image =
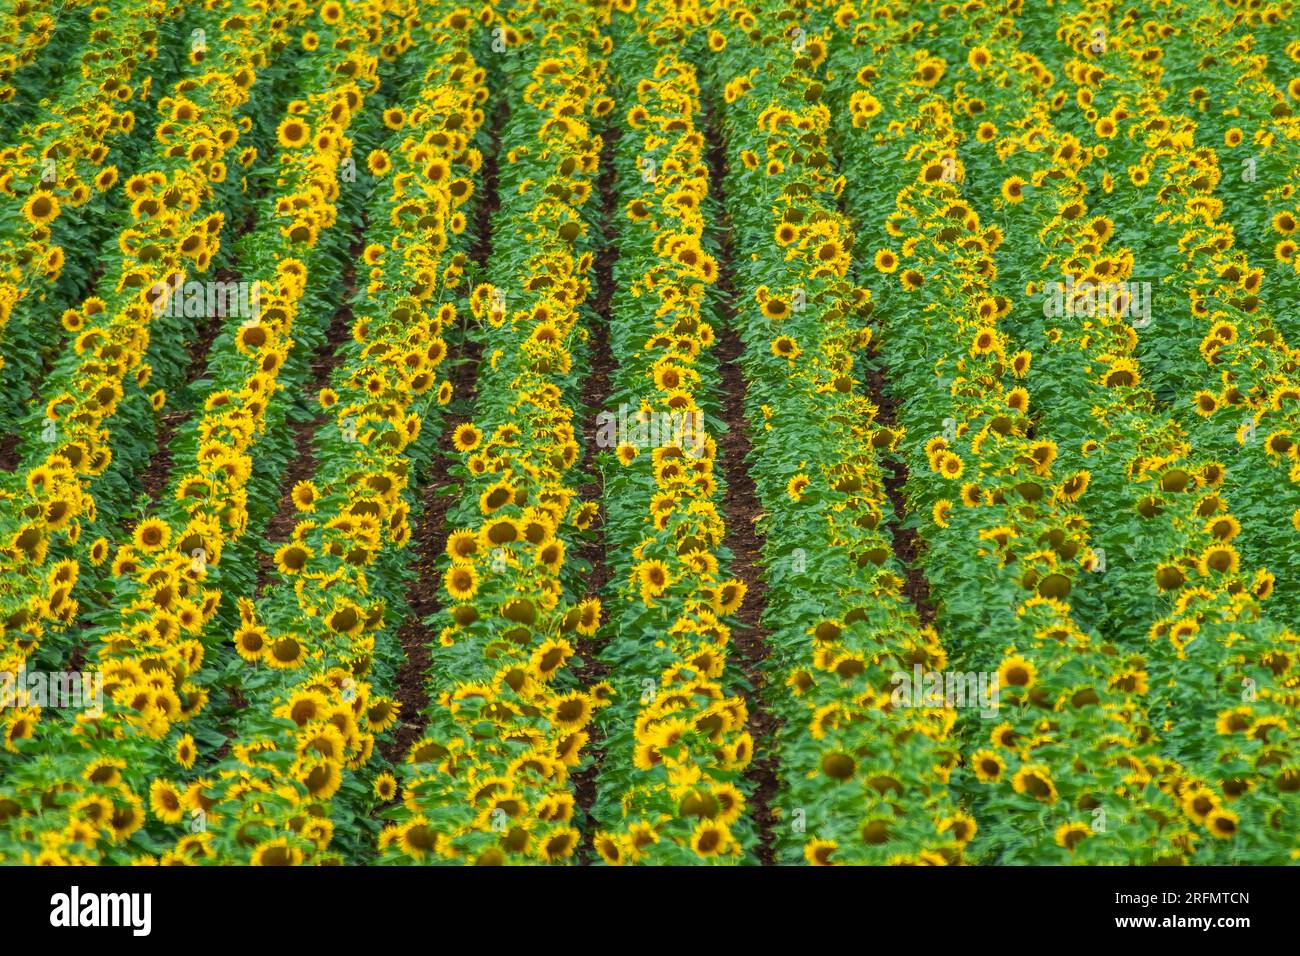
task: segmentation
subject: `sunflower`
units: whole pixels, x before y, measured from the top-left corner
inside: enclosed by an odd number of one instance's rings
[[[45,192],[36,192],[31,195],[23,207],[23,216],[30,223],[34,225],[46,225],[59,216],[60,209],[58,201],[53,195]]]
[[[1054,803],[1057,798],[1057,792],[1049,771],[1047,767],[1039,764],[1030,764],[1020,768],[1013,776],[1013,789],[1018,793],[1025,794],[1047,803]]]
[[[307,658],[307,648],[302,642],[292,635],[283,635],[270,641],[264,648],[262,660],[273,668],[286,670],[298,667]]]
[[[696,827],[691,836],[690,844],[693,851],[702,858],[716,857],[727,851],[731,840],[729,829],[723,824],[710,820],[704,820]]]
[[[289,149],[303,147],[311,138],[311,129],[301,118],[291,116],[282,121],[277,130],[277,139],[282,148]]]
[[[1221,807],[1217,807],[1208,813],[1205,820],[1205,825],[1211,835],[1219,839],[1230,839],[1238,833],[1239,817],[1234,813]]]
[[[303,573],[314,554],[307,546],[296,542],[292,542],[282,546],[275,552],[274,559],[278,571],[285,575],[295,575]]]
[[[1091,480],[1091,473],[1086,470],[1081,470],[1068,477],[1060,486],[1060,496],[1068,501],[1077,501],[1086,491]]]
[[[196,761],[197,755],[197,747],[193,737],[187,733],[177,743],[174,754],[176,760],[184,769],[190,769]]]
[[[342,769],[338,763],[327,758],[314,758],[295,764],[294,777],[306,787],[309,795],[314,799],[327,800],[337,793],[343,782]]]
[[[5,720],[4,749],[10,752],[17,752],[17,741],[31,738],[35,734],[39,711],[39,706],[11,711]]]
[[[589,636],[595,633],[599,629],[601,614],[601,604],[599,599],[592,598],[582,601],[578,608],[578,620],[575,628],[579,634]]]
[[[313,482],[304,480],[296,483],[291,491],[291,498],[295,507],[300,511],[309,513],[314,511],[319,497],[319,491]]]
[[[664,563],[658,560],[649,560],[638,565],[633,574],[639,583],[642,600],[648,604],[655,598],[663,594],[672,583],[672,578],[668,568]]]
[[[736,613],[743,603],[747,590],[747,585],[741,581],[733,579],[722,583],[717,590],[716,610],[721,614],[728,615]]]
[[[833,865],[831,857],[838,848],[838,844],[835,840],[819,839],[811,839],[804,846],[804,857],[809,864],[824,866]]]
[[[537,551],[535,559],[537,564],[547,567],[553,573],[558,573],[564,561],[565,551],[565,545],[563,540],[557,538],[543,544]]]
[[[473,423],[465,423],[458,426],[453,433],[453,444],[457,451],[464,453],[474,451],[479,445],[482,439],[482,433]]]
[[[465,564],[457,564],[449,568],[444,577],[444,586],[451,597],[457,600],[467,600],[471,598],[477,593],[479,582],[478,574],[472,566]]]
[[[1125,357],[1116,359],[1111,363],[1102,378],[1102,384],[1109,388],[1128,387],[1133,387],[1138,384],[1140,377],[1137,364],[1133,359]]]
[[[555,699],[552,708],[552,725],[563,731],[576,731],[584,727],[590,720],[594,708],[591,698],[584,692],[574,691]]]
[[[530,660],[530,666],[539,679],[543,681],[548,681],[555,676],[574,652],[574,648],[569,642],[562,639],[548,638],[534,651]]]
[[[479,499],[479,507],[481,512],[486,515],[491,514],[514,501],[516,490],[509,482],[503,480],[494,483],[484,490]]]
[[[796,341],[792,338],[788,336],[779,336],[771,342],[770,347],[772,354],[778,357],[791,361],[798,357],[802,352]]]
[[[991,783],[999,781],[1005,770],[1006,764],[1002,757],[995,752],[987,750],[980,750],[971,755],[970,762],[971,768],[980,782]]]
[[[299,865],[303,862],[304,856],[303,851],[297,847],[290,844],[288,837],[281,837],[262,842],[256,846],[250,859],[250,864],[254,866],[294,866]]]
[[[1240,558],[1236,549],[1231,545],[1224,543],[1212,545],[1203,552],[1198,561],[1198,569],[1202,575],[1208,576],[1214,573],[1225,574],[1235,574],[1240,566]]]
[[[607,865],[619,865],[623,863],[623,850],[619,840],[612,834],[601,832],[596,835],[594,845],[597,852]]]
[[[138,523],[133,534],[133,540],[136,547],[147,552],[156,552],[166,548],[170,541],[171,533],[170,525],[160,519],[154,518],[148,518]]]
[[[1033,685],[1036,677],[1036,668],[1031,662],[1019,656],[1012,656],[1005,659],[999,667],[997,674],[999,685],[1021,687],[1027,689]]]
[[[873,259],[874,267],[880,272],[886,274],[891,274],[898,268],[899,260],[893,249],[884,248],[877,251],[874,255]]]
[[[452,532],[448,537],[446,545],[446,553],[456,562],[463,562],[471,558],[478,551],[478,537],[474,532],[463,529],[459,529]]]
[[[397,796],[398,786],[396,779],[392,773],[385,772],[378,775],[373,782],[373,791],[377,799],[384,803],[390,802]]]
[[[970,347],[970,355],[975,356],[990,354],[998,351],[998,334],[995,328],[985,327],[977,330]]]
[[[150,808],[153,813],[161,822],[172,824],[180,822],[185,817],[185,811],[182,794],[176,786],[169,781],[162,779],[154,779],[150,789]]]
[[[107,166],[100,171],[96,176],[94,181],[95,187],[101,193],[109,191],[117,183],[119,172],[117,166]]]
[[[940,499],[933,504],[932,513],[932,519],[937,526],[941,528],[945,528],[949,527],[949,520],[953,504],[951,500],[947,499]]]
[[[235,649],[245,661],[256,661],[262,657],[266,647],[266,629],[255,624],[243,624],[234,634]]]
[[[794,501],[800,501],[810,484],[810,477],[802,472],[789,479],[786,488],[787,495]]]
[[[964,472],[964,463],[960,456],[950,452],[945,452],[939,458],[937,471],[947,479],[954,480],[961,477]]]
[[[552,833],[541,843],[539,852],[543,860],[547,862],[552,862],[570,857],[579,844],[580,840],[580,833],[574,828],[563,828]]]
[[[145,821],[145,815],[143,807],[139,798],[133,795],[128,795],[125,804],[115,804],[108,823],[116,841],[123,842],[144,825]]]
[[[1072,852],[1082,841],[1092,835],[1092,829],[1084,823],[1075,821],[1064,823],[1056,828],[1054,836],[1056,844]]]

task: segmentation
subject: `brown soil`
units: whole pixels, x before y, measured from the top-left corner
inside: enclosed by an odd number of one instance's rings
[[[155,449],[146,468],[138,477],[139,486],[148,496],[151,508],[156,505],[166,488],[171,475],[174,463],[171,445],[180,428],[195,415],[197,409],[193,406],[184,409],[166,410],[160,415],[157,426]],[[190,386],[206,372],[210,350],[225,321],[223,317],[214,316],[207,319],[197,330],[193,341],[188,344],[188,359],[184,386]],[[231,271],[224,269],[215,273],[214,280],[225,282],[238,281],[240,277]],[[183,389],[177,389],[177,395],[183,394]]]
[[[581,429],[585,442],[593,440],[597,416],[607,407],[610,394],[610,375],[616,365],[610,350],[610,312],[614,296],[614,264],[619,256],[619,247],[615,246],[617,197],[614,185],[614,147],[620,132],[613,123],[603,131],[604,142],[597,188],[601,197],[602,243],[595,260],[595,297],[590,303],[596,319],[590,326],[589,353],[590,367],[582,384],[582,400],[586,413]],[[586,579],[586,597],[599,597],[611,579],[604,536],[603,514],[590,526],[593,533],[578,549],[578,555],[592,567]],[[603,736],[593,725],[588,751],[592,761],[573,777],[573,787],[582,819],[589,819],[595,800],[595,780],[604,761]],[[598,657],[602,637],[597,634],[579,642],[577,652],[583,663],[575,673],[583,688],[601,682],[610,674],[610,667]],[[587,445],[583,465],[586,479],[577,490],[582,501],[604,501],[604,482]],[[582,827],[582,844],[589,860],[594,853],[595,826]]]
[[[456,407],[465,410],[447,417],[440,444],[422,492],[422,502],[412,534],[415,576],[406,594],[409,612],[397,631],[404,658],[394,679],[402,717],[391,738],[380,746],[381,753],[391,764],[403,761],[410,748],[424,733],[428,703],[428,673],[431,662],[431,649],[437,639],[437,631],[424,622],[442,608],[436,564],[444,552],[449,531],[446,515],[455,499],[450,487],[449,469],[456,457],[451,437],[459,425],[471,420],[482,345],[465,337],[460,344],[460,357],[451,372]],[[506,114],[502,104],[492,115],[488,131],[490,140],[483,166],[483,194],[475,209],[473,240],[470,249],[470,259],[484,269],[492,252],[492,218],[499,207],[498,182],[499,135]]]
[[[907,466],[901,458],[887,455],[881,462],[884,473],[884,486],[894,512],[893,520],[888,521],[893,550],[905,573],[904,593],[916,609],[923,623],[930,624],[935,620],[936,611],[930,597],[928,582],[918,564],[918,560],[922,543],[916,529],[901,527],[907,513],[903,490],[910,475]],[[893,428],[897,423],[897,399],[887,393],[885,376],[879,369],[872,369],[867,378],[868,394],[879,409],[877,420],[883,425]]]
[[[760,623],[766,604],[766,585],[761,569],[762,540],[755,525],[763,511],[746,461],[752,449],[745,412],[746,383],[738,361],[744,349],[735,327],[734,249],[723,184],[727,163],[724,144],[711,112],[707,113],[706,134],[712,188],[721,201],[717,229],[720,242],[718,288],[723,294],[721,311],[723,322],[715,350],[720,362],[723,394],[723,415],[728,429],[717,440],[726,487],[723,510],[727,531],[726,543],[734,556],[730,571],[749,588],[732,636],[739,663],[753,689],[746,695],[749,712],[749,730],[755,742],[755,758],[745,773],[752,786],[749,808],[758,834],[758,860],[765,865],[774,864],[774,820],[772,802],[778,788],[776,751],[772,745],[778,722],[762,700],[765,660],[769,653],[768,632]]]
[[[591,303],[595,318],[590,327],[589,351],[589,371],[582,385],[582,403],[587,411],[580,431],[586,442],[592,441],[596,431],[596,416],[608,406],[611,374],[616,364],[609,346],[608,335],[613,297],[615,292],[613,270],[618,254],[614,152],[619,133],[617,126],[610,124],[603,132],[603,146],[597,183],[601,205],[602,243],[594,262],[595,295]],[[591,568],[586,580],[588,597],[600,597],[611,576],[603,530],[603,514],[592,525],[593,535],[578,548],[578,554]],[[592,761],[573,777],[576,799],[584,820],[589,819],[596,795],[596,779],[605,755],[603,739],[594,725],[588,751]],[[610,671],[608,665],[599,658],[599,634],[580,642],[578,652],[584,663],[575,671],[581,686],[588,687],[605,679]],[[583,468],[586,480],[578,489],[582,501],[603,501],[603,477],[596,466],[589,443],[584,448]],[[588,858],[593,854],[594,827],[583,827],[583,839]]]
[[[269,585],[275,570],[272,546],[287,541],[296,523],[296,508],[291,500],[294,484],[309,479],[316,472],[318,464],[312,445],[316,431],[327,418],[318,411],[312,418],[290,424],[294,453],[282,482],[282,496],[275,512],[268,522],[264,534],[265,547],[257,556],[258,570],[254,594],[261,596]],[[355,263],[364,247],[365,215],[354,226],[348,261],[343,271],[343,296],[327,330],[325,339],[312,357],[310,379],[303,392],[309,408],[317,410],[316,395],[327,383],[343,356],[342,344],[348,340],[354,317],[351,304],[356,293]]]
[[[18,449],[19,437],[16,431],[0,437],[0,471],[13,472],[17,469],[19,462]]]

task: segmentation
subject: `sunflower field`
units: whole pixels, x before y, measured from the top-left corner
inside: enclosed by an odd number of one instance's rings
[[[1300,23],[1290,0],[404,0],[0,0],[0,863],[15,865],[635,865],[1286,864],[1300,860]]]

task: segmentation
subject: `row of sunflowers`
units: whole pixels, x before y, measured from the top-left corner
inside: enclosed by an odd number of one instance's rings
[[[227,180],[226,156],[251,120],[236,115],[258,78],[258,67],[286,44],[289,21],[258,5],[237,4],[238,10],[213,11],[207,58],[220,64],[181,78],[159,104],[159,113],[171,117],[158,125],[153,152],[121,188],[131,198],[129,218],[120,231],[95,291],[62,318],[71,338],[39,385],[39,412],[33,438],[0,488],[5,507],[0,532],[10,545],[0,562],[4,580],[0,614],[4,621],[3,654],[6,664],[18,665],[37,648],[48,627],[58,630],[74,620],[78,606],[71,596],[81,564],[106,554],[82,528],[111,525],[119,515],[100,515],[96,493],[110,474],[121,485],[130,479],[109,471],[114,457],[142,444],[141,436],[121,423],[118,406],[141,393],[151,380],[150,331],[168,341],[185,340],[187,318],[165,307],[165,298],[193,275],[206,273],[218,254],[225,222],[218,186]],[[162,403],[166,396],[154,391],[151,403]]]
[[[1027,350],[1015,350],[1004,324],[1013,300],[997,292],[997,254],[1007,235],[999,225],[987,225],[966,194],[964,145],[954,115],[960,105],[940,87],[949,62],[917,41],[907,53],[856,73],[851,79],[870,96],[857,110],[866,122],[845,124],[851,155],[883,172],[847,197],[856,218],[877,223],[889,240],[872,255],[875,270],[890,280],[881,284],[883,358],[900,400],[900,421],[929,438],[909,448],[909,500],[930,519],[920,530],[929,547],[922,559],[929,585],[941,595],[938,621],[947,649],[973,671],[996,671],[1001,696],[995,717],[968,709],[959,732],[966,746],[960,782],[982,827],[971,850],[978,860],[1007,863],[1170,859],[1189,849],[1191,836],[1167,787],[1179,769],[1158,750],[1144,694],[1147,675],[1142,657],[1116,653],[1083,627],[1069,600],[1076,581],[1094,559],[1088,525],[1077,504],[1090,476],[1057,465],[1058,445],[1036,429],[1031,392],[1023,384],[1035,357]],[[998,32],[998,18],[979,10],[969,20],[976,39],[969,58],[988,66],[987,45]],[[859,43],[891,49],[900,39],[886,23],[871,23],[853,31]],[[1040,65],[1030,56],[998,63],[1038,78]]]
[[[605,90],[608,9],[568,1],[552,4],[529,2],[509,5],[490,25],[496,42],[493,97],[503,97],[511,108],[500,134],[499,196],[485,281],[468,297],[482,349],[472,420],[455,428],[457,500],[451,507],[441,578],[446,607],[436,615],[422,734],[405,755],[399,801],[387,810],[378,843],[381,863],[494,863],[569,862],[579,848],[573,773],[583,760],[593,712],[608,699],[604,687],[580,687],[571,668],[578,641],[599,625],[600,600],[585,597],[574,551],[577,536],[594,519],[596,504],[578,501],[577,391],[588,332],[582,306],[590,294],[594,239],[587,215],[603,143],[594,126],[613,106]]]
[[[78,43],[82,38],[86,21],[102,20],[107,11],[105,7],[90,8],[89,0],[21,0],[0,13],[0,104],[7,104],[12,109],[15,101],[34,100],[41,90],[39,71],[56,62],[69,46]]]
[[[1029,689],[1028,701],[1062,715],[1094,706],[1117,712],[1135,731],[1124,743],[1119,768],[1139,771],[1116,780],[1115,796],[1151,800],[1155,811],[1136,821],[1096,792],[1095,781],[1064,783],[1049,763],[1035,781],[1022,763],[1011,787],[1044,803],[1036,829],[1051,833],[1071,855],[1099,861],[1134,860],[1134,836],[1154,850],[1166,838],[1173,858],[1283,860],[1290,856],[1279,805],[1289,791],[1285,756],[1274,709],[1286,706],[1285,679],[1294,635],[1260,616],[1259,604],[1273,591],[1272,574],[1244,572],[1231,541],[1241,529],[1221,493],[1225,466],[1197,455],[1143,384],[1134,318],[1122,298],[1104,308],[1071,308],[1036,319],[1045,282],[1081,295],[1089,288],[1125,287],[1135,270],[1133,249],[1107,247],[1116,226],[1107,216],[1089,216],[1086,167],[1108,157],[1108,143],[1081,141],[1055,124],[1050,70],[1017,45],[1015,23],[991,10],[972,18],[961,46],[936,57],[903,27],[887,43],[915,45],[913,84],[938,90],[932,116],[952,113],[934,127],[952,129],[946,141],[889,152],[929,161],[918,177],[942,198],[933,211],[979,232],[960,193],[977,193],[1004,218],[973,247],[994,253],[963,276],[967,290],[1025,283],[1024,294],[973,300],[970,348],[956,372],[970,374],[972,360],[991,355],[995,367],[973,381],[984,404],[997,380],[1023,376],[1026,384],[1005,392],[1006,406],[1023,416],[1033,402],[1035,435],[1064,441],[1038,441],[1002,468],[1015,477],[1016,518],[1027,518],[1028,502],[1048,500],[1055,528],[1005,520],[972,529],[1028,589],[1042,602],[1054,606],[1059,618],[1034,636],[1079,645],[1069,661],[1079,678],[1104,676],[1106,688],[1069,683],[1063,659],[1030,655],[1003,658],[998,673]],[[971,427],[970,414],[941,416],[940,404],[929,420],[944,427],[927,446],[928,471],[958,480],[970,457],[947,458]],[[968,515],[966,508],[1005,504],[1010,495],[965,484],[956,507],[945,497],[931,498],[936,542]],[[933,280],[922,268],[909,277],[908,260],[928,241],[924,234],[874,263],[916,294]],[[1050,734],[1069,725],[1056,717],[1027,728],[1035,732],[1019,749],[1022,760],[1052,754]],[[993,470],[987,450],[1004,425],[995,418],[971,442],[983,477]],[[961,400],[965,379],[944,369],[953,352],[934,362],[933,383]],[[882,99],[859,97],[852,128],[873,129]],[[1004,763],[997,751],[970,758],[977,775],[1002,776]],[[1067,751],[1075,773],[1110,763],[1101,750],[1092,762],[1074,746]],[[1061,612],[1099,622],[1101,634],[1071,633]],[[993,323],[1002,312],[1015,319],[1012,356]],[[921,219],[913,195],[919,184],[898,194],[898,213]],[[1038,493],[1054,462],[1070,473],[1054,492]],[[1026,859],[1025,840],[1006,833],[1017,857],[993,844],[998,859]],[[1071,730],[1111,749],[1116,735],[1082,726]],[[954,627],[953,651],[977,661],[984,648],[958,646]],[[1156,840],[1132,827],[1160,819]],[[927,566],[927,576],[945,592],[943,570]],[[962,612],[949,592],[940,617]],[[1251,707],[1234,708],[1242,687],[1249,688]],[[1035,848],[1042,861],[1056,856],[1043,839]],[[1055,808],[1064,799],[1074,804],[1075,820]],[[925,351],[909,351],[906,365],[923,363]],[[1077,666],[1100,651],[1096,670]],[[1089,71],[1077,63],[1069,75],[1086,79]],[[1012,739],[999,724],[993,744]],[[886,355],[895,335],[885,321]],[[948,241],[960,240],[961,231],[948,226]],[[970,573],[953,564],[953,581]],[[1168,813],[1171,796],[1183,813]],[[959,294],[951,285],[939,299]]]
[[[75,66],[49,100],[47,109],[12,132],[12,145],[0,150],[4,173],[0,180],[0,266],[5,277],[0,286],[0,420],[7,429],[17,426],[31,385],[41,375],[41,350],[30,347],[35,342],[58,341],[66,332],[79,330],[78,315],[59,322],[60,314],[88,295],[86,246],[112,241],[125,211],[113,187],[118,184],[124,148],[145,149],[144,132],[157,105],[150,93],[155,87],[165,94],[167,78],[173,73],[170,62],[160,62],[159,26],[172,20],[181,6],[158,0],[91,10],[89,34]]]
[[[1284,863],[1300,858],[1296,708],[1300,599],[1300,388],[1294,321],[1300,265],[1300,49],[1285,5],[903,0],[367,0],[128,0],[117,6],[23,0],[0,19],[0,259],[0,675],[72,671],[102,690],[103,706],[79,711],[8,693],[0,710],[0,862],[26,864],[973,864]],[[253,311],[185,307],[194,283],[252,290]]]
[[[1093,577],[1109,635],[1121,646],[1149,651],[1149,710],[1158,721],[1168,752],[1199,776],[1180,784],[1179,797],[1200,823],[1216,810],[1222,837],[1242,826],[1230,850],[1258,860],[1286,861],[1291,845],[1278,831],[1277,801],[1286,799],[1287,777],[1268,766],[1289,763],[1285,729],[1280,723],[1297,635],[1280,625],[1285,616],[1273,600],[1275,575],[1261,567],[1252,571],[1237,551],[1242,523],[1228,506],[1242,495],[1234,474],[1252,465],[1240,455],[1223,462],[1208,457],[1180,424],[1192,415],[1171,415],[1142,380],[1140,340],[1150,334],[1143,317],[1127,315],[1121,304],[1116,310],[1075,310],[1052,322],[1037,342],[1036,356],[1044,425],[1058,432],[1079,431],[1083,423],[1070,422],[1065,409],[1088,409],[1107,440],[1079,446],[1098,498],[1086,509],[1098,550],[1121,559]],[[1036,131],[1053,166],[1022,170],[1023,199],[1011,207],[1011,236],[1037,236],[1039,241],[1022,250],[1008,249],[1005,272],[1015,279],[1013,262],[1059,257],[1075,289],[1125,281],[1152,270],[1129,246],[1116,246],[1113,221],[1106,217],[1087,219],[1086,172],[1063,163],[1090,165],[1115,156],[1105,142],[1082,140],[1042,122]],[[1192,409],[1192,391],[1183,384],[1174,405]],[[1063,215],[1067,210],[1091,225],[1080,232]],[[1021,149],[999,143],[998,150],[1010,162]],[[1076,125],[1079,137],[1087,137],[1100,120]],[[1226,850],[1213,842],[1199,851],[1202,857]],[[1132,518],[1123,523],[1112,516],[1116,503]],[[1095,376],[1090,381],[1069,373],[1078,367]],[[1213,684],[1185,678],[1189,668]],[[1080,65],[1070,73],[1080,79],[1091,74]],[[1020,210],[1030,215],[1022,227],[1015,227]],[[1015,52],[994,49],[995,59]]]
[[[267,423],[282,421],[286,412],[279,392],[303,379],[304,362],[286,362],[297,337],[321,337],[331,290],[325,280],[342,251],[319,245],[323,233],[339,247],[336,225],[341,169],[352,160],[348,128],[377,84],[378,47],[386,15],[403,8],[377,0],[367,10],[322,21],[313,34],[323,40],[301,66],[304,96],[288,103],[278,127],[279,150],[265,179],[275,184],[259,202],[258,226],[240,238],[237,266],[262,291],[255,314],[229,316],[212,347],[205,396],[175,445],[188,451],[189,468],[177,465],[166,493],[148,515],[113,539],[99,538],[86,556],[96,565],[110,560],[114,601],[84,622],[98,649],[93,666],[106,698],[106,715],[70,724],[41,720],[37,708],[16,711],[22,730],[11,724],[9,739],[33,737],[23,755],[38,751],[72,783],[53,792],[21,789],[26,777],[48,781],[50,768],[14,759],[12,836],[25,848],[35,841],[58,861],[141,859],[140,846],[124,846],[126,839],[146,824],[145,800],[156,823],[136,842],[152,850],[167,846],[166,829],[184,821],[195,829],[175,853],[198,856],[212,838],[206,815],[216,804],[200,779],[177,784],[209,749],[239,747],[203,718],[220,679],[249,649],[217,609],[248,589],[239,565],[241,541],[249,530],[249,491],[259,466],[266,466]],[[291,639],[269,642],[264,657],[273,667],[297,668],[305,657],[282,652]],[[244,62],[238,42],[261,42],[244,33],[251,21],[237,15],[229,20],[232,62]],[[385,702],[361,697],[362,723],[385,709]],[[252,601],[238,599],[239,618],[246,625],[253,616]],[[244,681],[242,691],[251,700],[259,680]],[[306,766],[299,775],[310,781],[314,767]],[[292,582],[277,589],[292,594]]]
[[[604,542],[612,575],[610,637],[601,654],[610,669],[616,702],[601,714],[604,750],[596,798],[595,852],[609,864],[682,864],[745,859],[753,842],[742,775],[755,749],[745,699],[737,693],[730,619],[742,606],[747,586],[727,573],[719,443],[711,421],[718,403],[717,320],[709,294],[719,281],[718,260],[708,249],[710,187],[699,73],[659,31],[684,11],[650,3],[644,10],[615,13],[613,73],[620,79],[622,110],[614,160],[620,230],[608,335],[615,368],[609,405],[620,409],[626,424],[611,422],[603,453]]]
[[[778,770],[776,860],[789,864],[956,863],[976,831],[974,819],[958,811],[947,785],[959,755],[950,734],[956,711],[894,698],[895,674],[943,671],[946,657],[933,628],[923,625],[904,593],[905,574],[892,549],[883,460],[906,438],[903,429],[883,422],[854,360],[872,341],[873,296],[855,282],[856,230],[839,208],[848,180],[835,161],[833,112],[820,96],[828,48],[824,35],[795,33],[778,15],[779,6],[734,4],[716,29],[716,66],[727,150],[726,202],[739,249],[752,251],[736,258],[735,329],[745,347],[739,359],[747,381],[746,402],[754,443],[752,472],[764,511],[764,558],[769,589],[762,621],[768,631],[767,698],[783,724],[775,742]]]

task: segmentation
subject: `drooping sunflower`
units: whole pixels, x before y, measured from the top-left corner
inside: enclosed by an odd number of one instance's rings
[[[807,474],[799,473],[790,479],[787,483],[786,490],[788,497],[795,501],[800,501],[812,481]]]
[[[185,734],[177,743],[174,753],[176,761],[185,769],[191,768],[197,759],[197,746],[191,734]]]
[[[1018,793],[1025,794],[1046,803],[1054,803],[1057,798],[1057,790],[1047,767],[1039,764],[1029,764],[1021,767],[1013,776],[1013,789]]]

